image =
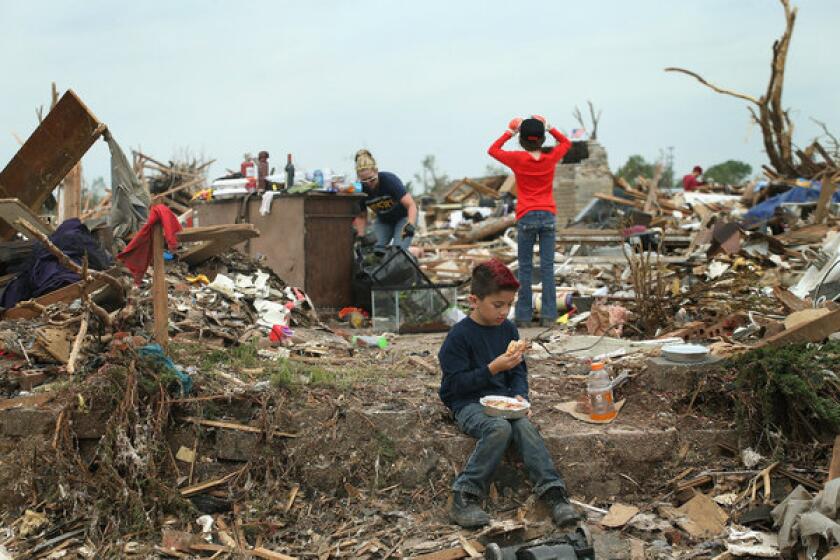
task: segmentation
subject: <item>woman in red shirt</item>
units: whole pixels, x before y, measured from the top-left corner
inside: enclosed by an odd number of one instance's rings
[[[538,241],[540,253],[540,275],[542,286],[542,308],[540,316],[542,326],[552,326],[557,318],[556,291],[554,275],[555,235],[556,225],[556,206],[553,194],[553,183],[556,166],[571,147],[571,141],[555,128],[548,125],[544,116],[534,115],[528,119],[517,118],[510,121],[508,130],[492,144],[488,151],[490,155],[510,168],[515,175],[517,191],[516,213],[518,246],[518,278],[521,285],[515,310],[515,318],[518,326],[527,326],[532,320],[532,279],[534,246]],[[506,151],[501,147],[518,132],[520,136],[519,141],[524,151]],[[546,130],[558,141],[553,148],[544,148]]]

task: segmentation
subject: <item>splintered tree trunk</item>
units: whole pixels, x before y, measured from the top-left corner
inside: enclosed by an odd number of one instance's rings
[[[774,42],[770,76],[765,93],[759,98],[723,88],[709,82],[694,72],[682,68],[670,67],[664,70],[687,74],[716,92],[745,100],[752,104],[748,108],[755,121],[761,128],[764,147],[771,166],[778,176],[790,178],[799,177],[814,178],[827,169],[837,170],[837,166],[830,157],[826,157],[818,143],[814,142],[815,148],[823,155],[824,163],[816,164],[809,158],[801,158],[798,163],[794,158],[796,154],[793,145],[792,136],[794,125],[782,103],[782,98],[787,56],[798,10],[790,6],[789,0],[779,0],[784,10],[786,25],[781,37]]]

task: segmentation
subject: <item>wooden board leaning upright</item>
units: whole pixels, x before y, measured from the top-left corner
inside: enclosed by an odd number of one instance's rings
[[[168,346],[168,296],[164,264],[164,239],[162,227],[159,223],[154,225],[152,232],[153,266],[152,289],[153,308],[154,338],[165,351]]]

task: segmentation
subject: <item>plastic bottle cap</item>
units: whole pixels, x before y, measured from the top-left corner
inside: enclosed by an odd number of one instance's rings
[[[595,362],[591,364],[591,370],[594,371],[599,370],[603,370],[605,366],[605,364],[601,362]]]

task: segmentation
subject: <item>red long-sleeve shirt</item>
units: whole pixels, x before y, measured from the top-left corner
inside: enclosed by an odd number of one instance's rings
[[[684,190],[688,192],[692,192],[698,190],[700,186],[703,186],[707,183],[698,181],[697,177],[693,174],[688,174],[683,177],[683,184]]]
[[[514,172],[517,189],[517,197],[516,216],[517,220],[530,211],[544,210],[556,214],[556,205],[553,194],[553,182],[556,165],[571,148],[571,141],[554,127],[548,131],[558,142],[550,152],[541,154],[540,160],[535,159],[528,151],[506,151],[501,148],[513,135],[507,131],[489,147],[488,154],[510,168]]]

